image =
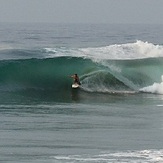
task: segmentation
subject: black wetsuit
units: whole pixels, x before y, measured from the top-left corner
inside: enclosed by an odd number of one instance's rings
[[[74,82],[75,83],[79,84],[80,86],[81,84],[78,77],[75,77]]]

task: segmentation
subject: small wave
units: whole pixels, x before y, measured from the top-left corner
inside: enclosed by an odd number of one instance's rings
[[[163,162],[163,156],[162,158],[163,152],[162,150],[141,150],[139,151],[129,151],[111,152],[107,152],[95,155],[88,155],[90,154],[84,155],[77,155],[59,156],[55,156],[52,158],[56,161],[59,161],[72,163],[81,162],[85,163],[86,162],[95,163],[104,162],[102,163],[115,162],[129,162],[133,163],[137,162],[152,163],[154,162],[161,163]]]
[[[1,44],[0,47],[0,51],[9,50],[13,49],[14,48],[7,44]]]

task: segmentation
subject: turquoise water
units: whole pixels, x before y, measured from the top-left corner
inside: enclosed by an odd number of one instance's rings
[[[157,25],[153,26],[139,25],[89,25],[37,24],[2,24],[0,28],[0,121],[1,124],[0,129],[1,134],[0,139],[0,162],[20,162],[73,163],[80,162],[85,163],[89,162],[96,163],[102,162],[106,163],[111,162],[145,162],[150,163],[163,161],[163,138],[163,122],[162,118],[163,114],[163,65],[162,26]],[[78,89],[71,89],[72,80],[69,76],[77,72],[83,85]]]

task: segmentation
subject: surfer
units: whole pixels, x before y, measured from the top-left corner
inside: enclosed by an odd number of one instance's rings
[[[70,77],[74,79],[74,84],[82,85],[81,84],[79,78],[77,74],[75,74]]]

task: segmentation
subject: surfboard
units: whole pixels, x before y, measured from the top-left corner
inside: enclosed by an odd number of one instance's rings
[[[79,86],[79,84],[75,83],[76,84],[72,84],[72,88],[78,88]]]

